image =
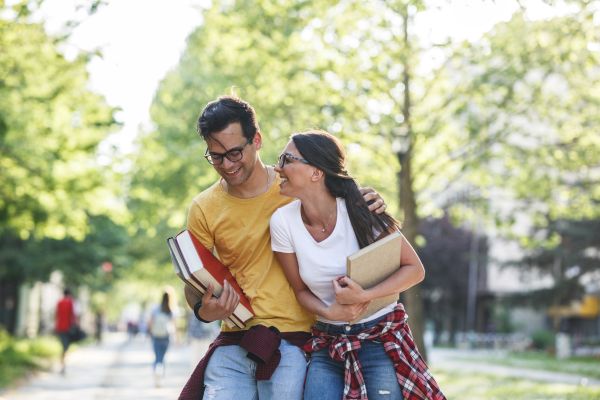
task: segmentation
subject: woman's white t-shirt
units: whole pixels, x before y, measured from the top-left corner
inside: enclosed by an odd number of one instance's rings
[[[359,245],[348,215],[344,199],[337,197],[337,218],[335,227],[331,235],[319,243],[310,235],[302,220],[300,210],[301,202],[297,200],[275,211],[270,220],[271,240],[271,246],[273,251],[284,253],[295,253],[298,261],[300,277],[309,289],[328,306],[336,300],[332,282],[333,280],[346,275],[346,258],[359,250]],[[392,303],[359,323],[370,321],[383,315],[393,310],[396,303]],[[348,321],[331,321],[319,316],[318,320],[328,323],[337,324],[346,324]]]

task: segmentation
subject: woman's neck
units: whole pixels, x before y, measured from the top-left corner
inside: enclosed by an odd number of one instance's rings
[[[316,228],[328,230],[332,225],[335,225],[337,210],[337,205],[336,198],[330,194],[326,188],[322,188],[325,190],[314,190],[301,198],[301,208],[303,219],[306,225]]]

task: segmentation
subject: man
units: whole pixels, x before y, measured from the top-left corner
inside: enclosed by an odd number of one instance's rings
[[[248,357],[249,351],[240,345],[245,332],[223,326],[221,335],[216,339],[217,346],[212,346],[200,377],[203,381],[206,398],[239,400],[250,399],[300,399],[302,395],[306,363],[304,354],[299,347],[306,337],[315,318],[299,305],[282,270],[270,248],[269,220],[274,211],[292,200],[279,194],[280,179],[273,169],[262,162],[259,152],[263,144],[254,109],[246,101],[233,97],[222,97],[206,105],[198,121],[198,130],[207,144],[205,157],[221,177],[219,181],[195,197],[189,209],[187,227],[206,248],[215,250],[219,258],[229,269],[251,302],[255,315],[247,324],[246,329],[263,332],[260,327],[272,327],[269,331],[280,334],[281,342],[279,346],[280,362],[266,362],[266,366]],[[186,287],[186,299],[199,319],[206,322],[225,319],[232,313],[239,301],[238,295],[225,283],[220,298],[213,298],[210,288],[200,300],[191,288]],[[386,208],[376,193],[370,192],[364,195],[367,201],[377,199],[371,208]]]
[[[76,318],[73,299],[69,289],[65,288],[63,292],[63,296],[56,305],[55,318],[55,331],[62,345],[61,364],[60,374],[65,374],[66,367],[65,362],[66,354],[71,342],[71,338],[69,332],[71,328],[76,322]]]

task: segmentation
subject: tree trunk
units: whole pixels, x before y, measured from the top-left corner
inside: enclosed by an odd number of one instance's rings
[[[418,224],[418,218],[416,212],[416,206],[415,197],[412,186],[412,177],[410,171],[410,160],[409,153],[399,155],[401,167],[399,182],[400,202],[404,215],[402,223],[402,231],[407,240],[413,245],[417,234]],[[423,306],[420,287],[417,285],[402,294],[409,317],[409,324],[411,328],[415,342],[421,354],[426,361],[427,354],[423,338],[424,329]]]
[[[0,280],[0,324],[9,334],[16,335],[16,329],[17,315],[19,304],[19,289],[21,284],[21,280],[16,278],[8,277]]]
[[[411,168],[412,158],[412,145],[414,132],[411,123],[410,71],[409,67],[410,45],[408,31],[409,17],[407,6],[401,12],[403,19],[403,39],[406,47],[406,51],[402,60],[403,68],[404,98],[402,109],[405,129],[400,139],[402,142],[401,149],[396,153],[400,164],[399,181],[399,188],[400,206],[404,215],[403,222],[403,234],[410,243],[414,245],[419,223],[417,214],[415,194],[413,188],[413,180]],[[423,358],[427,360],[427,350],[424,344],[424,328],[423,305],[420,288],[418,285],[403,293],[404,303],[410,318],[409,322],[415,342]]]

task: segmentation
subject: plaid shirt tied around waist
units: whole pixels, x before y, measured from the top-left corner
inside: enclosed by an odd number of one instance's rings
[[[367,340],[382,342],[385,351],[392,361],[394,365],[398,382],[402,390],[403,400],[418,400],[422,399],[435,400],[442,400],[446,399],[418,351],[415,344],[407,322],[408,317],[402,304],[398,304],[393,311],[389,313],[377,324],[355,335],[349,335],[343,334],[333,335],[320,331],[313,327],[312,332],[313,337],[302,348],[309,353],[318,351],[327,347],[330,357],[334,360],[345,362],[344,385],[343,400],[368,400],[365,382],[357,355],[357,350],[361,348],[361,342]]]

